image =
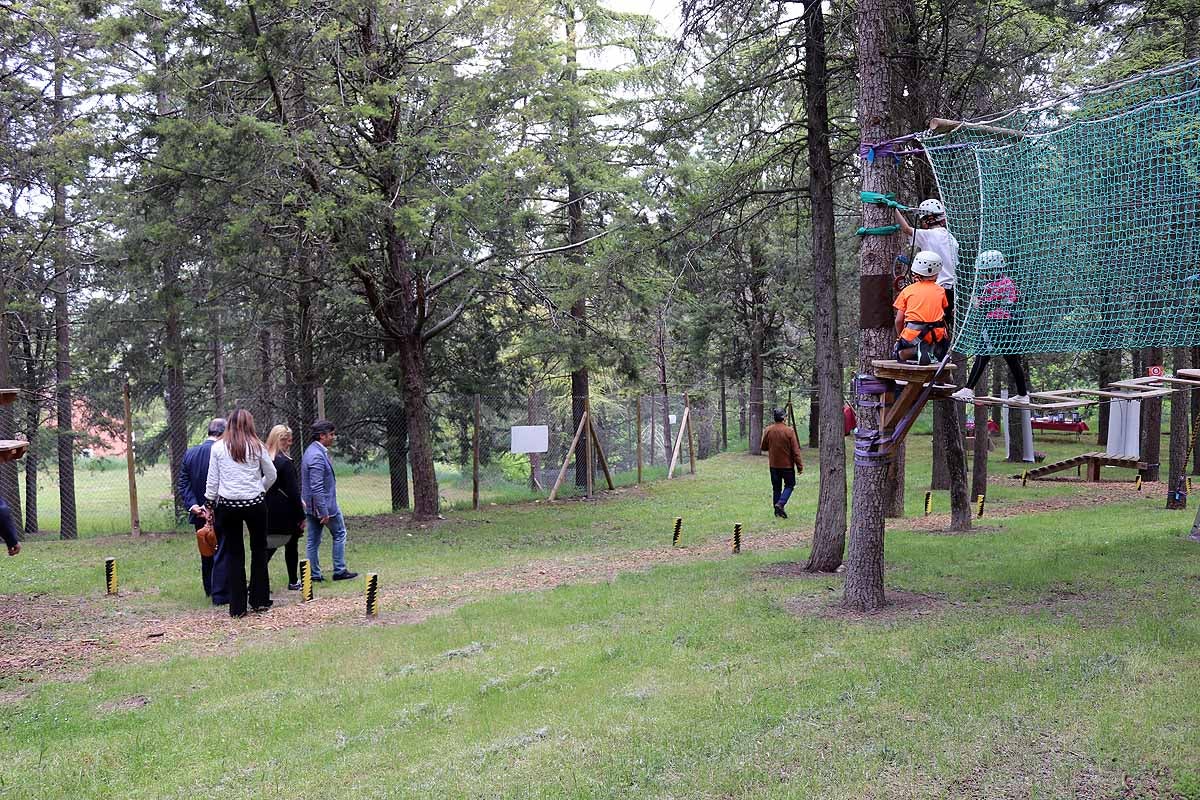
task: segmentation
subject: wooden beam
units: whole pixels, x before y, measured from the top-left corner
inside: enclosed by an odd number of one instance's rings
[[[929,132],[943,135],[954,132],[960,129],[967,129],[1001,136],[1023,138],[1027,135],[1019,131],[990,125],[983,123],[975,123],[935,117],[931,117],[927,122]]]
[[[690,417],[690,400],[686,392],[684,396],[685,402],[685,421],[687,433],[689,451],[690,469],[690,474],[695,474],[696,470],[696,465],[695,452],[692,428]],[[795,422],[793,413],[792,418],[792,427],[795,432]],[[791,408],[790,399],[789,401],[789,414]]]
[[[615,490],[615,485],[611,475],[604,450],[593,423],[589,416],[588,427],[602,471],[605,476],[609,490]]]
[[[673,476],[673,472],[677,462],[689,415],[690,410],[685,406],[683,419],[679,427],[677,437],[673,447],[672,457],[669,466],[667,477],[670,480]]]
[[[554,501],[565,477],[569,463],[581,436],[588,421],[588,413],[585,411],[577,428],[573,438],[565,456],[564,460],[549,497],[549,501]]]
[[[891,360],[873,360],[871,363],[873,375],[882,379],[903,381],[907,383],[915,383],[922,385],[931,382],[939,373],[939,365],[921,365]],[[939,374],[948,376],[952,373],[956,366],[948,362]]]
[[[637,428],[636,437],[637,461],[637,483],[642,484],[643,457],[642,442],[642,422],[641,399],[640,397],[636,399],[636,424]]]

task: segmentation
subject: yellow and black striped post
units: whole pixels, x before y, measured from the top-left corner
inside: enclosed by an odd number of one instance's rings
[[[378,573],[371,573],[366,576],[365,585],[366,616],[371,617],[378,616]]]
[[[1135,482],[1136,490],[1140,492],[1143,486],[1143,477],[1140,473],[1136,478]]]
[[[304,559],[300,561],[301,593],[301,601],[306,602],[314,599],[311,566],[308,559]]]
[[[1026,487],[1029,474],[1029,470],[1024,470],[1022,474],[1022,487]]]
[[[985,497],[984,493],[977,496],[977,517],[981,517],[984,515]]]
[[[105,559],[105,569],[106,595],[114,596],[118,594],[118,580],[116,559],[112,556]]]
[[[1186,479],[1186,490],[1188,494],[1192,494],[1192,477],[1188,476]]]
[[[674,526],[672,542],[673,547],[678,547],[680,543],[682,525],[683,521],[682,517],[677,517],[674,522]]]
[[[932,511],[932,491],[927,491],[925,495],[924,512],[925,516],[929,516]]]
[[[733,541],[732,552],[738,555],[741,551],[741,542],[742,524],[737,522],[734,526],[733,535]]]

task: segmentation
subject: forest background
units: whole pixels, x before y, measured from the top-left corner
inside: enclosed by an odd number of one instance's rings
[[[484,468],[515,487],[552,480],[587,409],[615,469],[629,471],[640,440],[650,467],[668,461],[688,397],[698,457],[735,445],[755,451],[765,412],[792,399],[824,464],[842,464],[841,397],[858,348],[856,47],[853,4],[692,0],[654,16],[614,10],[601,2],[293,0],[248,3],[0,0],[0,385],[22,388],[22,401],[0,408],[0,438],[26,437],[35,443],[24,462],[0,465],[0,492],[21,515],[26,532],[57,527],[65,539],[81,532],[79,477],[109,470],[119,491],[100,502],[121,510],[120,464],[98,457],[124,434],[123,393],[127,384],[138,434],[137,468],[152,475],[165,523],[178,511],[170,494],[184,450],[201,438],[207,419],[240,404],[254,411],[262,434],[276,422],[304,432],[321,408],[339,424],[341,463],[377,478],[382,507],[429,519],[453,499],[451,466],[469,469],[477,397]],[[1200,4],[1192,2],[934,2],[885,0],[893,135],[922,130],[931,115],[966,120],[1200,55]],[[1166,360],[1160,351],[1036,357],[1031,364],[1035,388],[1108,381]],[[507,455],[509,425],[547,424],[554,443],[541,459]],[[817,528],[845,529],[845,473],[824,474]],[[937,191],[928,169],[909,159],[900,165],[903,202],[913,204]],[[589,457],[580,439],[571,483],[586,489]],[[1182,367],[1197,354],[1177,349],[1168,360]],[[950,480],[935,460],[933,486]]]

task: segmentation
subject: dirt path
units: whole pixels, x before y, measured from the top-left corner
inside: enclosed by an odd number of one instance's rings
[[[233,621],[223,609],[205,609],[162,618],[96,613],[101,601],[80,599],[57,600],[41,596],[0,596],[0,627],[12,630],[0,655],[0,678],[16,677],[23,682],[82,678],[102,664],[118,659],[162,657],[181,646],[204,652],[230,651],[240,642],[285,629],[310,628],[331,624],[411,624],[485,596],[548,589],[559,585],[609,581],[622,574],[647,570],[658,565],[729,557],[730,543],[716,541],[687,548],[658,547],[620,553],[604,552],[571,555],[454,576],[440,576],[382,588],[378,620],[366,621],[361,595],[319,598],[311,603],[298,603],[293,594],[276,593],[276,606],[268,613]],[[809,541],[810,531],[784,531],[757,535],[742,542],[745,549],[772,551],[793,548]]]
[[[313,629],[330,624],[411,624],[485,596],[549,589],[561,584],[608,582],[621,574],[647,570],[657,565],[729,558],[729,541],[716,541],[685,548],[657,547],[625,552],[592,552],[538,560],[456,576],[441,576],[382,587],[379,619],[366,621],[361,596],[320,597],[312,603],[300,604],[292,593],[276,593],[276,607],[269,613],[232,621],[222,609],[203,609],[159,618],[113,608],[111,602],[81,598],[59,599],[42,596],[0,596],[0,630],[8,631],[0,657],[0,678],[16,677],[21,683],[77,679],[114,660],[161,658],[182,648],[202,652],[230,652],[240,644],[286,629]],[[1095,505],[1099,502],[1146,497],[1128,485],[1089,485],[1080,493],[991,508],[977,525],[988,531],[988,520]],[[746,550],[775,551],[797,547],[810,541],[808,529],[757,534],[742,543]],[[949,525],[949,514],[935,514],[928,517],[911,517],[891,525],[893,530],[941,532]]]

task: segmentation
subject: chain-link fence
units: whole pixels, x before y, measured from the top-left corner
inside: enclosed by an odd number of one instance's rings
[[[786,405],[791,392],[766,390],[761,400],[743,385],[678,394],[633,396],[605,394],[576,399],[546,388],[516,396],[431,394],[426,406],[441,509],[450,510],[539,499],[571,497],[616,486],[664,479],[674,460],[674,476],[690,473],[694,463],[726,449],[746,449],[756,415],[769,417],[769,407]],[[77,531],[84,535],[127,533],[131,527],[131,488],[120,380],[107,392],[73,398],[70,469],[73,492],[64,492],[54,397],[25,395],[14,404],[0,407],[0,438],[28,438],[32,444],[25,459],[0,466],[0,489],[21,518],[26,532],[61,530],[64,504],[74,505]],[[312,414],[329,418],[338,426],[338,440],[333,450],[339,503],[347,516],[384,514],[409,508],[413,499],[408,414],[398,397],[331,389],[316,393]],[[142,531],[171,530],[180,514],[164,403],[157,401],[131,413],[134,471],[139,523]],[[259,436],[265,439],[273,423],[289,424],[294,430],[296,460],[308,442],[307,425],[282,405],[243,403],[255,412]],[[185,439],[190,447],[203,440],[208,418],[193,409]],[[796,410],[802,427],[807,414],[807,395],[796,392]]]

